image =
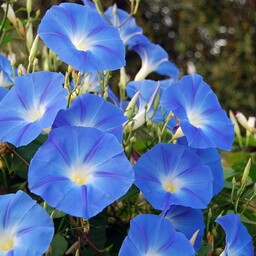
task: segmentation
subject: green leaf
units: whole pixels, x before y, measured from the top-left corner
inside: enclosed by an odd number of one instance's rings
[[[231,166],[239,162],[243,162],[241,161],[247,162],[250,157],[250,153],[248,152],[241,151],[237,152],[228,152],[225,157],[227,161]]]
[[[41,206],[44,207],[47,212],[51,217],[51,218],[55,219],[53,218],[60,218],[66,215],[67,214],[54,208],[48,205],[48,203],[45,207],[44,203],[41,203]]]
[[[106,241],[106,235],[107,217],[102,214],[100,214],[90,219],[89,223],[90,225],[90,229],[88,237],[89,237],[90,241],[92,241],[95,246],[100,250],[105,247]],[[88,246],[86,252],[88,253],[85,255],[91,256],[98,255],[94,250],[89,247]]]
[[[119,201],[121,201],[139,192],[139,189],[134,185],[133,184],[129,190],[128,190],[126,194],[119,199]]]
[[[211,250],[211,246],[208,244],[203,244],[200,249],[198,253],[197,252],[197,256],[203,256],[207,255],[207,253]]]
[[[46,256],[61,256],[65,255],[65,253],[68,247],[68,243],[64,237],[58,234],[56,234],[53,239],[49,248],[46,254]]]
[[[28,167],[24,162],[22,162],[20,158],[19,158],[15,155],[14,155],[9,171],[10,175],[12,173],[14,173],[20,177],[24,179],[27,179]]]
[[[29,144],[25,146],[20,147],[15,149],[17,153],[19,153],[23,158],[29,162],[35,154],[39,148],[46,140],[48,136],[46,135],[39,135],[36,139]]]

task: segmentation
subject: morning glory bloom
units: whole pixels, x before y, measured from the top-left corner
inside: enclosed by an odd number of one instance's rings
[[[118,31],[115,27],[107,23],[101,15],[90,7],[72,3],[63,3],[58,6],[54,6],[49,10],[46,13],[39,26],[38,32],[40,37],[49,48],[58,55],[60,59],[79,71],[84,73],[107,70],[115,70],[120,68],[125,65],[125,48]]]
[[[203,214],[201,210],[199,209],[194,209],[187,207],[176,205],[178,206],[171,206],[167,212],[166,211],[165,218],[166,218],[171,221],[172,224],[175,230],[180,232],[182,233],[190,240],[196,231],[199,230],[199,232],[195,241],[194,247],[197,252],[200,249],[202,240],[204,235],[204,231],[205,227]]]
[[[6,87],[12,85],[14,81],[14,74],[16,77],[17,73],[16,69],[13,70],[13,69],[10,62],[7,58],[0,54],[0,86],[2,87]]]
[[[118,255],[121,256],[158,256],[183,255],[190,256],[195,255],[195,252],[189,241],[182,233],[176,232],[172,225],[170,221],[160,216],[155,215],[151,214],[140,214],[130,221],[130,229],[128,235],[124,240]]]
[[[53,128],[64,126],[75,126],[90,127],[94,127],[100,130],[114,134],[121,143],[122,141],[123,133],[122,125],[127,119],[119,108],[105,100],[104,98],[91,94],[82,94],[73,101],[71,107],[65,110],[60,110],[56,117],[55,122],[54,120]]]
[[[166,109],[172,111],[179,120],[180,124],[179,133],[184,134],[190,147],[203,149],[208,148],[217,148],[225,150],[229,150],[232,145],[234,137],[234,127],[231,121],[227,116],[225,112],[221,107],[216,96],[209,86],[205,83],[200,75],[194,74],[185,76],[178,82],[167,88],[162,96],[160,103]]]
[[[166,211],[173,205],[179,205],[199,209],[206,208],[212,197],[212,182],[213,178],[210,169],[205,165],[203,165],[199,157],[184,146],[173,144],[162,143],[157,145],[141,156],[134,166],[135,178],[135,184],[141,191],[145,197],[155,209]]]
[[[132,184],[134,180],[134,176],[132,168],[123,151],[123,149],[116,137],[112,134],[103,132],[95,128],[66,126],[54,129],[50,133],[48,139],[39,149],[32,159],[29,168],[28,179],[29,189],[34,193],[40,196],[51,206],[71,215],[88,219],[94,216],[100,212],[107,206],[125,194]]]
[[[255,255],[253,246],[252,242],[252,238],[245,227],[240,220],[240,216],[236,214],[229,214],[220,217],[215,221],[220,224],[224,230],[226,234],[226,246],[224,250],[221,254],[220,256],[251,256]]]
[[[54,231],[53,223],[46,211],[26,194],[22,191],[19,191],[15,194],[0,195],[0,209],[1,207],[0,216],[0,255],[3,256],[24,255],[35,256],[42,255],[47,249],[53,237]]]
[[[66,107],[67,103],[66,99],[67,93],[66,89],[63,88],[62,84],[64,81],[64,76],[60,73],[41,71],[42,72],[37,72],[18,77],[15,80],[15,84],[0,102],[0,141],[4,142],[8,142],[18,147],[21,146],[26,145],[36,138],[41,133],[43,129],[51,126],[59,110]]]
[[[120,36],[126,46],[130,47],[135,44],[148,42],[148,41],[145,36],[142,36],[143,32],[142,28],[136,25],[136,23],[135,18],[131,17],[130,14],[121,9],[120,9],[115,6],[110,6],[105,13],[106,16],[109,20],[114,26],[119,28],[119,30]]]
[[[175,79],[177,79],[179,73],[178,69],[174,64],[169,61],[169,58],[167,52],[159,45],[148,42],[146,43],[139,43],[135,45],[133,45],[130,49],[135,51],[140,56],[142,63],[141,69],[139,71],[135,77],[134,81],[142,80],[146,78],[151,72],[155,72],[165,76],[171,77]]]

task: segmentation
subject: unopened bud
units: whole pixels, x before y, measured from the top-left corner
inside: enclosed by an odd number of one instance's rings
[[[17,25],[20,33],[24,38],[26,35],[26,31],[23,24],[21,23],[20,19],[17,19]]]
[[[37,53],[39,38],[39,36],[37,35],[34,40],[31,47],[29,58],[29,62],[32,62],[35,58]]]
[[[239,112],[237,112],[236,115],[236,117],[238,121],[246,130],[249,129],[247,120],[243,113]]]
[[[158,108],[160,99],[160,92],[158,92],[155,97],[154,102],[154,110],[155,112]]]
[[[27,27],[26,34],[26,45],[28,50],[30,50],[32,46],[33,42],[33,32],[32,23],[29,23]]]
[[[248,123],[247,121],[248,125],[248,126],[251,132],[255,132],[255,127],[256,117],[252,116],[251,115],[248,119]]]
[[[173,135],[172,140],[175,140],[184,136],[184,134],[180,126],[176,131],[177,132]]]
[[[151,119],[148,119],[146,123],[147,126],[150,127],[154,124],[153,123]]]
[[[18,71],[18,76],[21,76],[26,74],[27,73],[25,67],[21,64],[20,63],[17,69]]]
[[[196,240],[200,230],[198,228],[194,233],[190,239],[191,240],[189,240],[191,245],[194,246]]]
[[[136,137],[134,136],[133,135],[130,139],[131,144],[132,143],[135,143],[136,141]]]
[[[12,23],[12,25],[16,27],[16,21],[17,19],[14,11],[11,5],[11,4],[8,3],[8,7],[7,9],[7,4],[5,3],[4,2],[1,6],[3,9],[5,13],[7,10],[7,16],[8,20]]]
[[[241,134],[239,126],[236,118],[235,117],[235,116],[231,110],[230,109],[229,114],[230,118],[232,122],[234,124],[234,128],[235,134],[238,135],[236,136],[240,138],[241,136]]]
[[[26,8],[28,16],[29,18],[30,16],[30,14],[32,10],[32,6],[33,0],[27,0],[26,4]]]
[[[252,161],[251,157],[248,161],[243,173],[242,178],[242,185],[245,184],[246,181],[248,177],[250,171],[251,165],[251,159]]]
[[[10,53],[9,55],[8,53],[8,59],[10,60],[11,66],[14,66],[16,62],[16,55],[14,53]]]
[[[127,76],[126,71],[124,67],[123,66],[120,70],[120,77],[119,86],[120,88],[125,90],[127,82],[129,81],[129,77]]]
[[[124,113],[124,115],[128,117],[129,118],[131,117],[135,106],[140,93],[139,90],[133,97],[130,101]]]

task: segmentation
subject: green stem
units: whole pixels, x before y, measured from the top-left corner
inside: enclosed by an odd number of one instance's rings
[[[4,15],[0,28],[0,37],[2,35],[3,29],[5,25],[6,19],[7,21],[7,17],[9,6],[9,0],[7,0],[6,3],[6,10],[4,14]]]

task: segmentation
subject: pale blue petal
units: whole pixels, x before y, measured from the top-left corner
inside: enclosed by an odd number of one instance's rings
[[[123,43],[116,28],[108,24],[100,14],[95,11],[90,7],[71,3],[63,3],[58,6],[53,6],[46,14],[40,23],[38,31],[39,35],[47,46],[52,50],[58,54],[59,58],[76,69],[83,73],[107,70],[115,70],[125,65],[125,48]]]

